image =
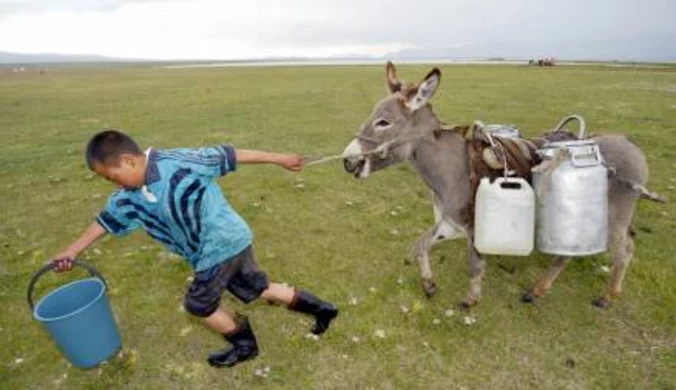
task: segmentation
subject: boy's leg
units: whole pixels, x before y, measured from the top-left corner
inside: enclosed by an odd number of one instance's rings
[[[217,332],[223,334],[227,334],[231,333],[237,329],[237,324],[232,313],[223,309],[219,308],[212,314],[204,319],[205,323],[212,329]]]
[[[218,269],[197,273],[185,297],[185,307],[187,312],[203,319],[210,328],[222,334],[226,341],[232,344],[232,348],[221,351],[210,355],[208,359],[209,364],[216,367],[231,366],[243,361],[256,357],[258,353],[258,344],[246,316],[235,316],[227,310],[219,308],[221,297],[229,281],[238,270],[239,262],[234,261],[221,264]]]
[[[312,328],[311,332],[318,335],[323,333],[328,329],[331,322],[338,314],[338,309],[330,303],[321,300],[307,291],[298,291],[291,287],[276,283],[270,283],[268,288],[260,295],[264,298],[274,302],[286,305],[289,310],[300,312],[311,315],[315,318],[315,323]]]
[[[328,328],[330,323],[338,314],[338,310],[334,305],[323,301],[306,291],[298,291],[289,286],[269,282],[267,275],[259,269],[253,253],[253,249],[250,247],[237,256],[236,262],[239,266],[236,274],[230,279],[227,288],[232,294],[243,302],[248,303],[260,297],[285,305],[291,310],[313,315],[316,321],[311,330],[314,334],[323,334]]]
[[[288,307],[293,301],[295,294],[295,289],[287,285],[271,282],[270,281],[268,288],[262,292],[261,297],[267,300],[277,304],[283,305]]]
[[[258,355],[258,347],[256,338],[252,330],[248,320],[245,316],[237,316],[232,322],[234,328],[227,333],[223,332],[223,336],[228,342],[232,344],[232,348],[213,353],[209,356],[207,360],[209,364],[215,367],[230,367],[236,364],[253,358]],[[210,321],[214,315],[221,316],[217,313],[227,314],[219,309],[211,316],[206,319],[207,325],[212,326]],[[221,320],[213,318],[216,322]]]

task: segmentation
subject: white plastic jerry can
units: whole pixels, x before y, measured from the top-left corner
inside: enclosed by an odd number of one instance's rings
[[[488,254],[523,256],[529,255],[534,247],[535,205],[535,195],[527,181],[522,178],[498,178],[492,183],[486,178],[482,178],[478,187],[475,200],[475,227],[474,246],[479,253]]]

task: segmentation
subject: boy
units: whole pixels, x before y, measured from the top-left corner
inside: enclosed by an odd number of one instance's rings
[[[189,313],[204,318],[206,324],[232,344],[232,348],[209,355],[208,363],[216,367],[231,366],[257,356],[258,348],[255,336],[246,317],[237,316],[219,307],[221,295],[226,289],[243,302],[248,303],[260,297],[314,317],[315,321],[311,331],[318,335],[327,330],[331,321],[339,314],[337,308],[305,291],[297,291],[285,285],[269,282],[267,275],[258,268],[252,250],[252,233],[243,219],[231,208],[214,179],[234,171],[239,163],[272,163],[292,171],[301,171],[304,162],[299,156],[248,150],[236,150],[227,144],[210,148],[157,150],[150,148],[144,153],[128,135],[115,130],[105,130],[93,136],[87,145],[86,160],[89,168],[101,176],[121,187],[109,197],[106,208],[98,214],[97,218],[71,246],[52,260],[58,272],[73,268],[72,261],[84,250],[106,233],[121,236],[143,227],[148,234],[185,259],[195,271],[194,279],[185,296],[184,306]]]

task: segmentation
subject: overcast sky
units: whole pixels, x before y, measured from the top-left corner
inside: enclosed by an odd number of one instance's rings
[[[96,54],[116,57],[162,59],[236,59],[282,56],[326,57],[352,54],[377,56],[408,48],[454,48],[462,52],[463,47],[509,45],[523,47],[549,42],[583,42],[593,40],[619,45],[625,39],[649,39],[656,36],[676,36],[676,0],[350,0],[35,0],[0,0],[0,51],[32,53]],[[676,42],[672,48],[676,54]]]

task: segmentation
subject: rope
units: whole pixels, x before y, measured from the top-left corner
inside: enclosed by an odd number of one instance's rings
[[[440,128],[429,131],[425,131],[415,135],[403,135],[395,138],[389,141],[385,141],[374,149],[360,153],[346,155],[340,154],[321,157],[314,159],[306,159],[305,167],[323,164],[329,162],[340,159],[362,157],[378,154],[381,159],[385,159],[390,149],[403,143],[420,139],[432,133],[435,133],[439,131],[454,131],[464,126],[454,126],[442,125]],[[381,140],[357,134],[355,138],[376,144]]]

